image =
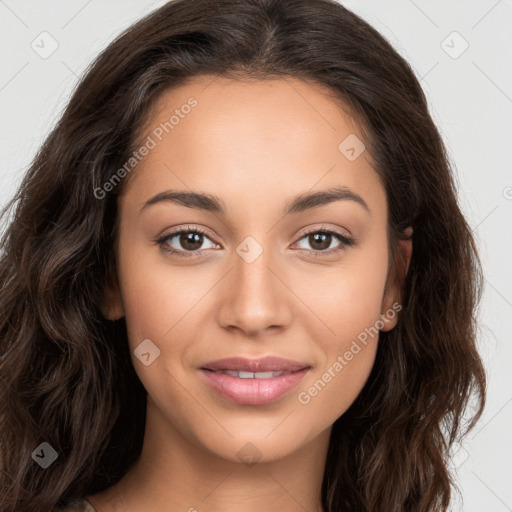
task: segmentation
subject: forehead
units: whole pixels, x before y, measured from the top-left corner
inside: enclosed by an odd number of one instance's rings
[[[327,133],[340,135],[340,130],[361,135],[359,126],[349,108],[333,91],[325,86],[312,81],[303,81],[293,77],[281,77],[263,80],[248,78],[231,79],[224,77],[204,75],[189,80],[186,84],[163,92],[154,102],[143,129],[143,133],[150,133],[152,129],[174,117],[167,132],[179,133],[185,129],[177,130],[179,124],[183,125],[186,118],[192,119],[185,124],[193,124],[196,135],[201,136],[200,126],[195,121],[199,116],[201,124],[207,125],[210,137],[216,136],[221,137],[228,131],[241,130],[240,136],[258,134],[258,141],[270,142],[277,140],[282,145],[287,139],[291,145],[296,141],[304,142],[305,136],[313,143],[325,138]],[[196,103],[192,109],[187,105],[192,102]],[[215,123],[215,130],[210,130],[212,123]]]
[[[356,160],[351,161],[340,151],[340,144],[351,137],[364,144],[363,133],[348,109],[330,90],[317,84],[288,77],[265,80],[246,79],[238,80],[206,75],[192,80],[186,84],[166,91],[155,102],[141,132],[140,142],[150,139],[155,143],[130,176],[130,181],[137,183],[138,196],[161,192],[165,188],[200,189],[221,197],[237,196],[243,191],[257,202],[303,192],[314,187],[321,188],[340,185],[361,190],[379,186],[379,181],[368,152],[364,151]]]

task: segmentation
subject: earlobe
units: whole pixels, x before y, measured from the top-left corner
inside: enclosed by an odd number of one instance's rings
[[[114,278],[105,286],[102,308],[102,313],[105,318],[112,321],[118,320],[124,316],[124,308],[123,306],[117,278],[114,273]]]
[[[104,305],[102,308],[102,312],[105,319],[113,321],[118,320],[124,316],[124,312],[122,308],[122,307],[115,306],[117,307],[109,307],[108,305]]]
[[[413,232],[413,228],[409,226],[409,227],[405,229],[403,233],[407,238],[398,241],[398,249],[395,261],[398,274],[399,285],[401,290],[411,262],[413,247],[412,236]]]
[[[412,242],[412,235],[413,231],[412,227],[407,227],[403,233],[407,238],[398,241],[398,249],[395,256],[394,264],[390,270],[384,294],[380,319],[384,325],[381,331],[388,331],[392,329],[396,326],[398,319],[397,310],[401,309],[402,288],[407,274],[412,256],[413,245]]]

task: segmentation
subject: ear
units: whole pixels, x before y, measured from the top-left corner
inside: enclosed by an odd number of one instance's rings
[[[381,331],[388,331],[394,328],[398,321],[398,315],[396,314],[401,308],[402,289],[408,270],[412,255],[413,246],[412,239],[413,228],[409,226],[403,233],[407,238],[403,240],[398,240],[398,250],[396,251],[394,263],[391,267],[389,272],[382,303],[380,318],[384,325]],[[396,308],[400,304],[400,309]]]
[[[120,291],[117,274],[112,268],[104,290],[102,309],[102,313],[105,318],[113,321],[122,318],[125,314]]]

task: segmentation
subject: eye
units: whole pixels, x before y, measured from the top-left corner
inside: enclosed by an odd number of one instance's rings
[[[199,228],[191,228],[190,226],[186,228],[181,228],[157,240],[156,243],[164,250],[182,257],[196,256],[204,241],[205,236],[211,243],[211,241],[207,234]],[[176,243],[182,247],[175,248],[171,245],[173,239],[176,239]],[[212,242],[213,246],[217,245]]]
[[[348,246],[352,246],[356,243],[354,239],[342,233],[324,228],[317,228],[317,229],[306,232],[299,241],[304,240],[309,243],[312,249],[301,247],[311,254],[315,256],[329,255],[341,251]],[[336,239],[339,242],[336,248]],[[333,248],[333,243],[335,244]]]
[[[212,244],[209,248],[220,246],[212,242],[207,233],[198,228],[192,228],[189,226],[186,228],[181,228],[170,233],[155,241],[160,247],[165,251],[180,257],[185,257],[200,256],[200,251],[208,248],[202,247],[205,238],[209,240]],[[355,240],[347,235],[331,230],[324,228],[319,228],[305,232],[298,242],[304,239],[311,245],[312,249],[300,247],[316,257],[336,253],[349,246],[355,245]],[[331,244],[338,239],[339,245],[333,248]],[[177,244],[182,247],[176,247],[172,245],[174,238]]]

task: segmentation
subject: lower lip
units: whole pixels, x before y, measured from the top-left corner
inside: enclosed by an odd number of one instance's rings
[[[259,405],[271,403],[277,400],[297,386],[309,370],[309,367],[301,370],[285,375],[264,379],[244,379],[203,369],[200,369],[200,373],[204,376],[208,384],[222,397],[240,404],[255,405]]]

